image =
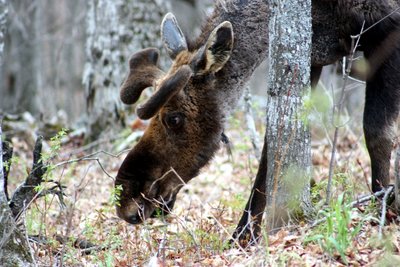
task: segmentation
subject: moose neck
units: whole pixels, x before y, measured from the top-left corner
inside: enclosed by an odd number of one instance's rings
[[[207,21],[200,36],[196,42],[199,46],[207,40],[210,31],[223,21],[227,21],[231,22],[234,33],[234,45],[231,57],[223,69],[216,73],[215,89],[218,90],[220,100],[219,103],[222,103],[221,110],[225,116],[229,115],[236,105],[242,94],[245,83],[247,82],[258,65],[266,58],[268,51],[268,25],[269,17],[268,6],[265,0],[234,0],[230,1],[217,1],[214,11]]]

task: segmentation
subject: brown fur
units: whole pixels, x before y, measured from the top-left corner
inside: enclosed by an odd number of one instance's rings
[[[186,181],[197,175],[198,171],[206,164],[218,148],[222,130],[221,117],[213,89],[215,86],[214,71],[203,69],[201,74],[197,73],[190,77],[190,81],[183,84],[185,88],[170,96],[163,96],[168,100],[160,108],[152,119],[148,128],[136,147],[130,152],[121,167],[116,180],[116,185],[122,185],[121,205],[117,209],[118,215],[131,223],[136,223],[154,214],[158,201],[165,212],[172,207],[176,194]],[[152,82],[158,90],[153,97],[142,106],[146,109],[152,108],[153,98],[158,99],[156,94],[165,91],[163,85],[177,75],[181,70],[194,63],[199,57],[198,52],[182,51],[177,55],[173,64],[165,76]],[[168,125],[168,120],[177,114],[184,122],[176,129]],[[147,118],[147,113],[141,114],[141,106],[137,110],[140,117]],[[182,85],[173,83],[169,86],[173,89],[182,87]]]
[[[262,0],[217,1],[214,12],[203,26],[201,35],[195,41],[179,44],[182,37],[173,16],[168,14],[162,27],[166,33],[175,28],[175,34],[163,36],[164,41],[172,46],[167,49],[174,61],[169,71],[161,76],[154,60],[154,51],[141,51],[136,54],[139,64],[135,64],[122,88],[121,97],[128,102],[135,102],[145,86],[153,85],[157,91],[143,107],[146,112],[139,116],[152,118],[149,126],[138,143],[128,155],[120,167],[115,184],[123,187],[120,204],[117,208],[118,215],[130,223],[138,223],[156,214],[157,205],[167,214],[173,205],[176,195],[183,184],[193,178],[210,159],[218,148],[225,120],[240,97],[243,86],[259,63],[267,57],[269,12],[268,1]],[[366,104],[364,114],[364,128],[366,140],[372,163],[372,187],[375,192],[388,184],[390,155],[392,141],[390,132],[399,113],[400,93],[400,45],[397,41],[400,24],[399,14],[395,14],[362,35],[360,46],[371,66],[367,82]],[[329,64],[348,54],[351,42],[350,35],[358,34],[364,21],[366,29],[400,5],[399,0],[314,0],[312,13],[313,19],[312,77],[313,85],[317,82],[322,66]],[[260,168],[245,211],[235,232],[235,236],[246,238],[255,230],[253,237],[257,237],[265,205],[265,163]],[[386,51],[379,55],[379,50]]]
[[[176,44],[176,37],[180,34],[173,34],[171,40],[164,36],[166,43],[173,43],[175,46],[168,50],[175,60],[167,74],[151,82],[156,89],[156,94],[142,106],[147,107],[152,98],[164,94],[159,92],[162,84],[169,80],[184,66],[190,66],[193,72],[185,87],[174,95],[163,96],[167,101],[154,115],[147,130],[139,142],[128,155],[121,166],[116,179],[116,185],[122,185],[121,205],[117,207],[117,212],[120,217],[131,223],[137,223],[154,214],[157,206],[161,207],[166,213],[172,206],[176,195],[183,183],[193,178],[204,165],[208,163],[219,146],[224,125],[224,119],[229,109],[238,101],[241,91],[241,86],[250,76],[255,67],[260,63],[265,55],[267,42],[254,31],[254,20],[259,20],[254,14],[267,9],[260,1],[253,1],[254,9],[249,10],[241,8],[241,1],[233,1],[223,8],[233,15],[238,20],[231,20],[232,24],[224,21],[224,16],[214,15],[208,22],[202,35],[193,43],[189,44],[189,50],[180,51],[185,45]],[[242,30],[261,40],[265,48],[255,50],[264,54],[255,54],[252,45],[245,35],[235,39],[233,44],[232,27],[238,31]],[[179,115],[184,122],[177,130],[168,126],[168,120],[175,121],[175,115]],[[137,72],[131,71],[126,83],[135,82],[130,77],[136,76],[143,71],[136,68]],[[167,19],[167,30],[175,27],[173,20]],[[122,90],[127,91],[124,95],[129,95],[129,88],[133,86],[123,86]],[[174,47],[179,47],[179,52],[174,51]],[[226,104],[228,108],[221,104],[221,101]],[[159,206],[156,202],[165,203]],[[260,24],[266,29],[266,24]],[[232,60],[228,61],[230,55]]]
[[[120,95],[121,101],[127,104],[132,104],[136,102],[139,98],[142,91],[147,87],[152,86],[153,82],[163,75],[162,71],[156,67],[158,61],[159,55],[157,49],[153,48],[149,48],[144,50],[140,52],[142,53],[137,53],[132,56],[129,61],[129,66],[130,70],[127,78],[121,87]]]

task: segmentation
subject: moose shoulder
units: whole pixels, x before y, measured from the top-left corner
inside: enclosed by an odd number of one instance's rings
[[[208,163],[219,146],[226,118],[240,98],[243,86],[255,69],[268,54],[268,1],[260,0],[249,1],[233,0],[229,1],[217,1],[213,14],[208,18],[199,37],[193,42],[188,42],[180,29],[176,20],[172,14],[167,14],[161,25],[162,38],[173,63],[170,69],[164,73],[157,65],[159,52],[154,48],[148,48],[134,54],[129,62],[130,72],[121,89],[121,100],[127,104],[135,103],[144,89],[153,86],[156,90],[147,102],[137,108],[139,118],[151,120],[143,136],[126,157],[120,168],[115,183],[116,187],[122,185],[120,204],[117,208],[118,216],[130,223],[136,224],[161,212],[168,213],[173,207],[177,193],[184,183],[195,177],[203,166]],[[313,2],[313,27],[312,82],[316,83],[322,66],[332,63],[349,53],[351,36],[359,33],[364,22],[366,31],[360,39],[360,46],[370,66],[367,77],[366,100],[364,115],[364,131],[372,169],[372,190],[376,191],[389,184],[390,157],[392,146],[393,130],[399,113],[400,85],[400,14],[392,12],[400,6],[399,0],[323,0]],[[248,225],[248,220],[260,221],[265,203],[259,200],[265,190],[265,181],[256,181],[251,199],[237,229]],[[248,211],[253,216],[246,216]]]

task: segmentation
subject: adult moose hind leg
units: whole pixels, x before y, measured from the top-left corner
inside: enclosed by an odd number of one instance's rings
[[[389,185],[390,177],[389,177],[391,153],[393,146],[393,140],[395,136],[395,130],[397,126],[397,121],[399,113],[400,103],[400,44],[394,50],[370,77],[367,81],[365,106],[363,122],[364,126],[364,132],[368,151],[371,159],[372,181],[372,191],[376,192]],[[376,54],[369,61],[372,69],[377,66],[374,66]],[[370,57],[366,53],[367,60]]]

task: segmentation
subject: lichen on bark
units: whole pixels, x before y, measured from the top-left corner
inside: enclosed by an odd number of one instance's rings
[[[309,202],[309,181],[311,173],[311,157],[310,134],[308,126],[302,117],[304,113],[303,97],[309,93],[310,85],[311,43],[311,0],[302,0],[300,1],[271,1],[270,4],[272,16],[269,25],[269,55],[270,66],[268,76],[268,86],[267,127],[265,140],[268,144],[268,167],[266,183],[267,201],[267,225],[271,230],[284,224],[293,213],[298,211],[300,205],[304,212],[309,212],[311,206]]]
[[[33,259],[26,238],[17,227],[8,203],[4,188],[5,183],[3,169],[3,152],[1,138],[2,140],[2,130],[1,126],[2,118],[0,115],[0,266],[33,266]],[[0,0],[0,11],[4,2],[5,1]]]
[[[17,227],[8,204],[5,188],[5,180],[3,170],[3,158],[2,135],[2,117],[0,114],[0,266],[33,266],[33,258],[30,252],[26,238]],[[0,0],[0,67],[3,63],[4,34],[6,30],[6,26],[8,11],[7,0]]]

